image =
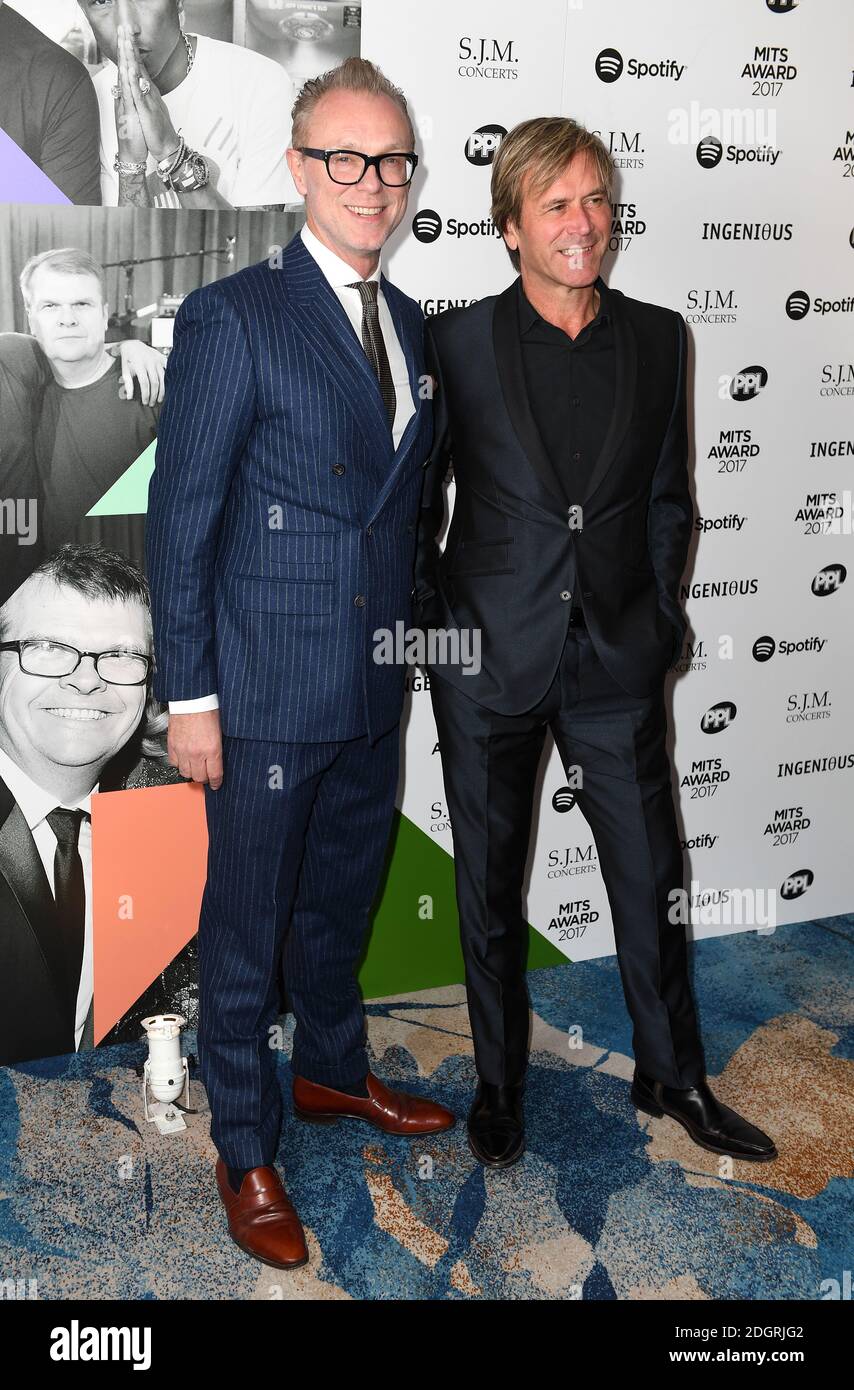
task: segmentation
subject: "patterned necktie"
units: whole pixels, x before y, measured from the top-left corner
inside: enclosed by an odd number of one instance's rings
[[[84,817],[88,818],[88,813],[80,809],[57,807],[45,817],[57,840],[54,861],[54,897],[62,930],[67,962],[69,990],[73,1017],[76,1012],[76,1002],[82,966],[85,934],[85,893],[83,868],[78,846],[79,832]]]
[[[359,290],[362,301],[362,313],[361,336],[364,350],[377,376],[390,427],[393,431],[396,408],[396,395],[383,337],[380,328],[377,294],[379,282],[359,280],[347,287]]]

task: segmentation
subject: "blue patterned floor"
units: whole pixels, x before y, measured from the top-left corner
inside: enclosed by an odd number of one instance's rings
[[[0,1279],[19,1279],[40,1298],[295,1299],[822,1299],[824,1281],[842,1280],[854,1247],[854,915],[783,927],[766,937],[743,933],[696,944],[693,971],[708,1068],[717,1095],[774,1136],[781,1156],[772,1165],[735,1164],[730,1174],[670,1120],[639,1117],[629,1101],[630,1031],[614,958],[541,970],[529,975],[534,1018],[533,1049],[526,1104],[528,1150],[523,1161],[505,1172],[486,1171],[469,1155],[463,1123],[475,1080],[463,991],[457,987],[368,1004],[369,1030],[377,1071],[387,1080],[445,1101],[462,1117],[456,1129],[424,1144],[386,1137],[361,1125],[309,1126],[290,1119],[288,1037],[282,1052],[281,1079],[289,1113],[278,1163],[308,1232],[312,1262],[290,1276],[258,1264],[230,1243],[215,1188],[207,1112],[192,1116],[185,1134],[163,1139],[142,1117],[140,1085],[132,1066],[145,1056],[140,1043],[0,1070]],[[583,1046],[569,1048],[568,1029],[581,1025]]]

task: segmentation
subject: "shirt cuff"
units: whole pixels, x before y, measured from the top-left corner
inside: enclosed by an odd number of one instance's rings
[[[218,695],[212,694],[207,696],[183,701],[168,701],[169,714],[180,714],[219,709]]]

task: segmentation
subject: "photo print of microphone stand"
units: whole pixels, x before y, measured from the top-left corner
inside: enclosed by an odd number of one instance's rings
[[[225,246],[176,252],[165,255],[122,259],[104,263],[104,270],[117,269],[124,272],[124,291],[117,296],[123,307],[109,316],[107,336],[109,341],[117,341],[130,337],[138,338],[166,353],[171,349],[173,323],[179,307],[186,295],[162,294],[156,302],[139,308],[134,307],[135,290],[134,283],[137,266],[199,258],[201,271],[206,257],[215,257],[220,264],[235,264],[237,235],[226,236]]]

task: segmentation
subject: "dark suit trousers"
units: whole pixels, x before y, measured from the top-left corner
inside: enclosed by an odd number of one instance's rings
[[[593,835],[612,914],[623,991],[633,1026],[633,1050],[639,1070],[671,1086],[686,1088],[704,1076],[704,1062],[687,971],[685,926],[668,920],[670,890],[684,886],[683,858],[678,836],[667,753],[663,688],[645,699],[628,695],[602,667],[586,629],[571,627],[554,681],[542,701],[522,716],[501,716],[474,702],[434,672],[430,682],[454,844],[456,888],[477,1073],[484,1082],[499,1085],[522,1081],[527,1059],[529,1004],[524,974],[528,927],[522,912],[523,879],[528,851],[536,777],[547,729],[551,729],[568,778]],[[573,1017],[566,1022],[581,1025],[588,1040],[596,1037],[596,1018]]]
[[[393,812],[399,762],[399,739],[397,727],[371,746],[365,737],[338,743],[275,743],[223,737],[224,780],[218,791],[204,788],[209,838],[208,871],[199,924],[199,1062],[211,1109],[211,1135],[224,1162],[239,1169],[274,1163],[283,1115],[275,1051],[281,964],[289,1003],[296,1019],[292,1073],[334,1088],[356,1084],[368,1071],[363,1010],[355,973],[383,867]]]

